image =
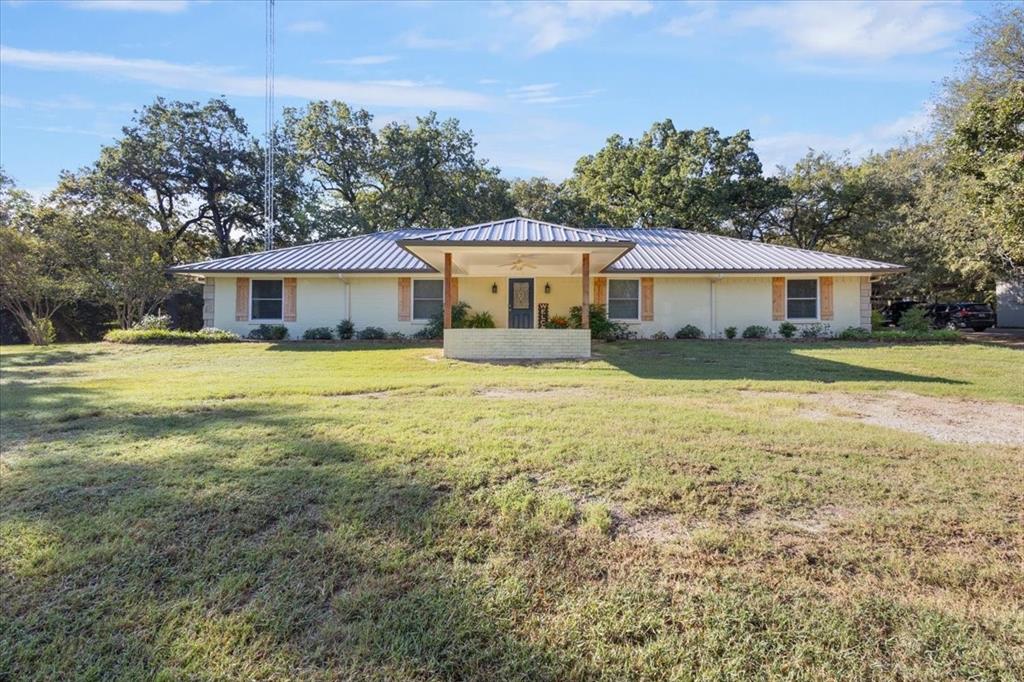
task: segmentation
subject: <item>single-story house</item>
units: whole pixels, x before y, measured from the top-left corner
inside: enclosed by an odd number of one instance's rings
[[[611,319],[625,324],[641,338],[664,332],[671,335],[685,325],[695,325],[711,338],[723,336],[725,328],[758,325],[775,328],[784,320],[798,325],[827,324],[836,332],[849,327],[870,328],[871,278],[905,269],[888,263],[676,229],[580,229],[520,217],[453,229],[400,229],[177,266],[172,271],[203,278],[205,324],[246,335],[254,326],[269,323],[285,324],[293,338],[312,327],[332,326],[349,318],[357,329],[372,326],[412,335],[438,313],[445,315],[444,354],[459,358],[590,357],[588,330],[543,328],[545,320],[568,315],[572,306],[602,303]],[[455,300],[492,315],[498,329],[450,329],[450,305]]]

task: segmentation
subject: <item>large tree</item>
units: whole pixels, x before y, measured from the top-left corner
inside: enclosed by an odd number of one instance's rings
[[[766,203],[761,196],[777,190],[776,184],[763,178],[760,160],[752,148],[750,133],[744,130],[730,136],[722,136],[716,129],[678,130],[670,119],[655,124],[637,140],[613,135],[599,152],[580,159],[568,184],[572,191],[592,206],[599,222],[622,226],[666,226],[708,231],[728,230],[733,223],[746,224],[751,208]]]
[[[443,227],[493,219],[509,213],[512,208],[507,182],[500,178],[498,170],[476,156],[475,143],[471,132],[463,129],[456,119],[440,121],[434,113],[416,119],[415,126],[395,121],[375,130],[372,115],[363,110],[354,110],[342,102],[312,102],[303,110],[286,110],[284,134],[318,187],[325,191],[331,200],[326,209],[350,233],[418,226]]]

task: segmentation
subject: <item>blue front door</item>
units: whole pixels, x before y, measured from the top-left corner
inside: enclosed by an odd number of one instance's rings
[[[520,279],[509,279],[509,307],[508,324],[509,328],[533,328],[533,310],[534,280],[530,277]]]

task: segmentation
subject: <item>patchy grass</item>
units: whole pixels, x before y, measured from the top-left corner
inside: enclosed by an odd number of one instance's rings
[[[829,415],[806,419],[803,406],[815,393],[902,394],[1024,404],[1021,352],[978,345],[896,347],[837,343],[643,342],[594,346],[600,356],[592,362],[488,365],[445,361],[434,347],[286,344],[162,347],[94,345],[1,349],[0,667],[10,679],[126,678],[197,679],[660,679],[673,678],[1018,679],[1024,675],[1024,449],[1004,444],[958,445]]]

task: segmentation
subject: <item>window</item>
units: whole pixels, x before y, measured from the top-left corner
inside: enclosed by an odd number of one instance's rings
[[[787,284],[787,319],[816,319],[818,315],[818,279],[788,279]]]
[[[251,290],[251,320],[282,320],[283,298],[283,285],[282,280],[253,280]]]
[[[428,320],[443,313],[443,280],[413,280],[413,320]]]
[[[639,279],[625,280],[609,279],[608,284],[608,315],[609,319],[632,320],[639,319],[639,304],[640,288]]]

